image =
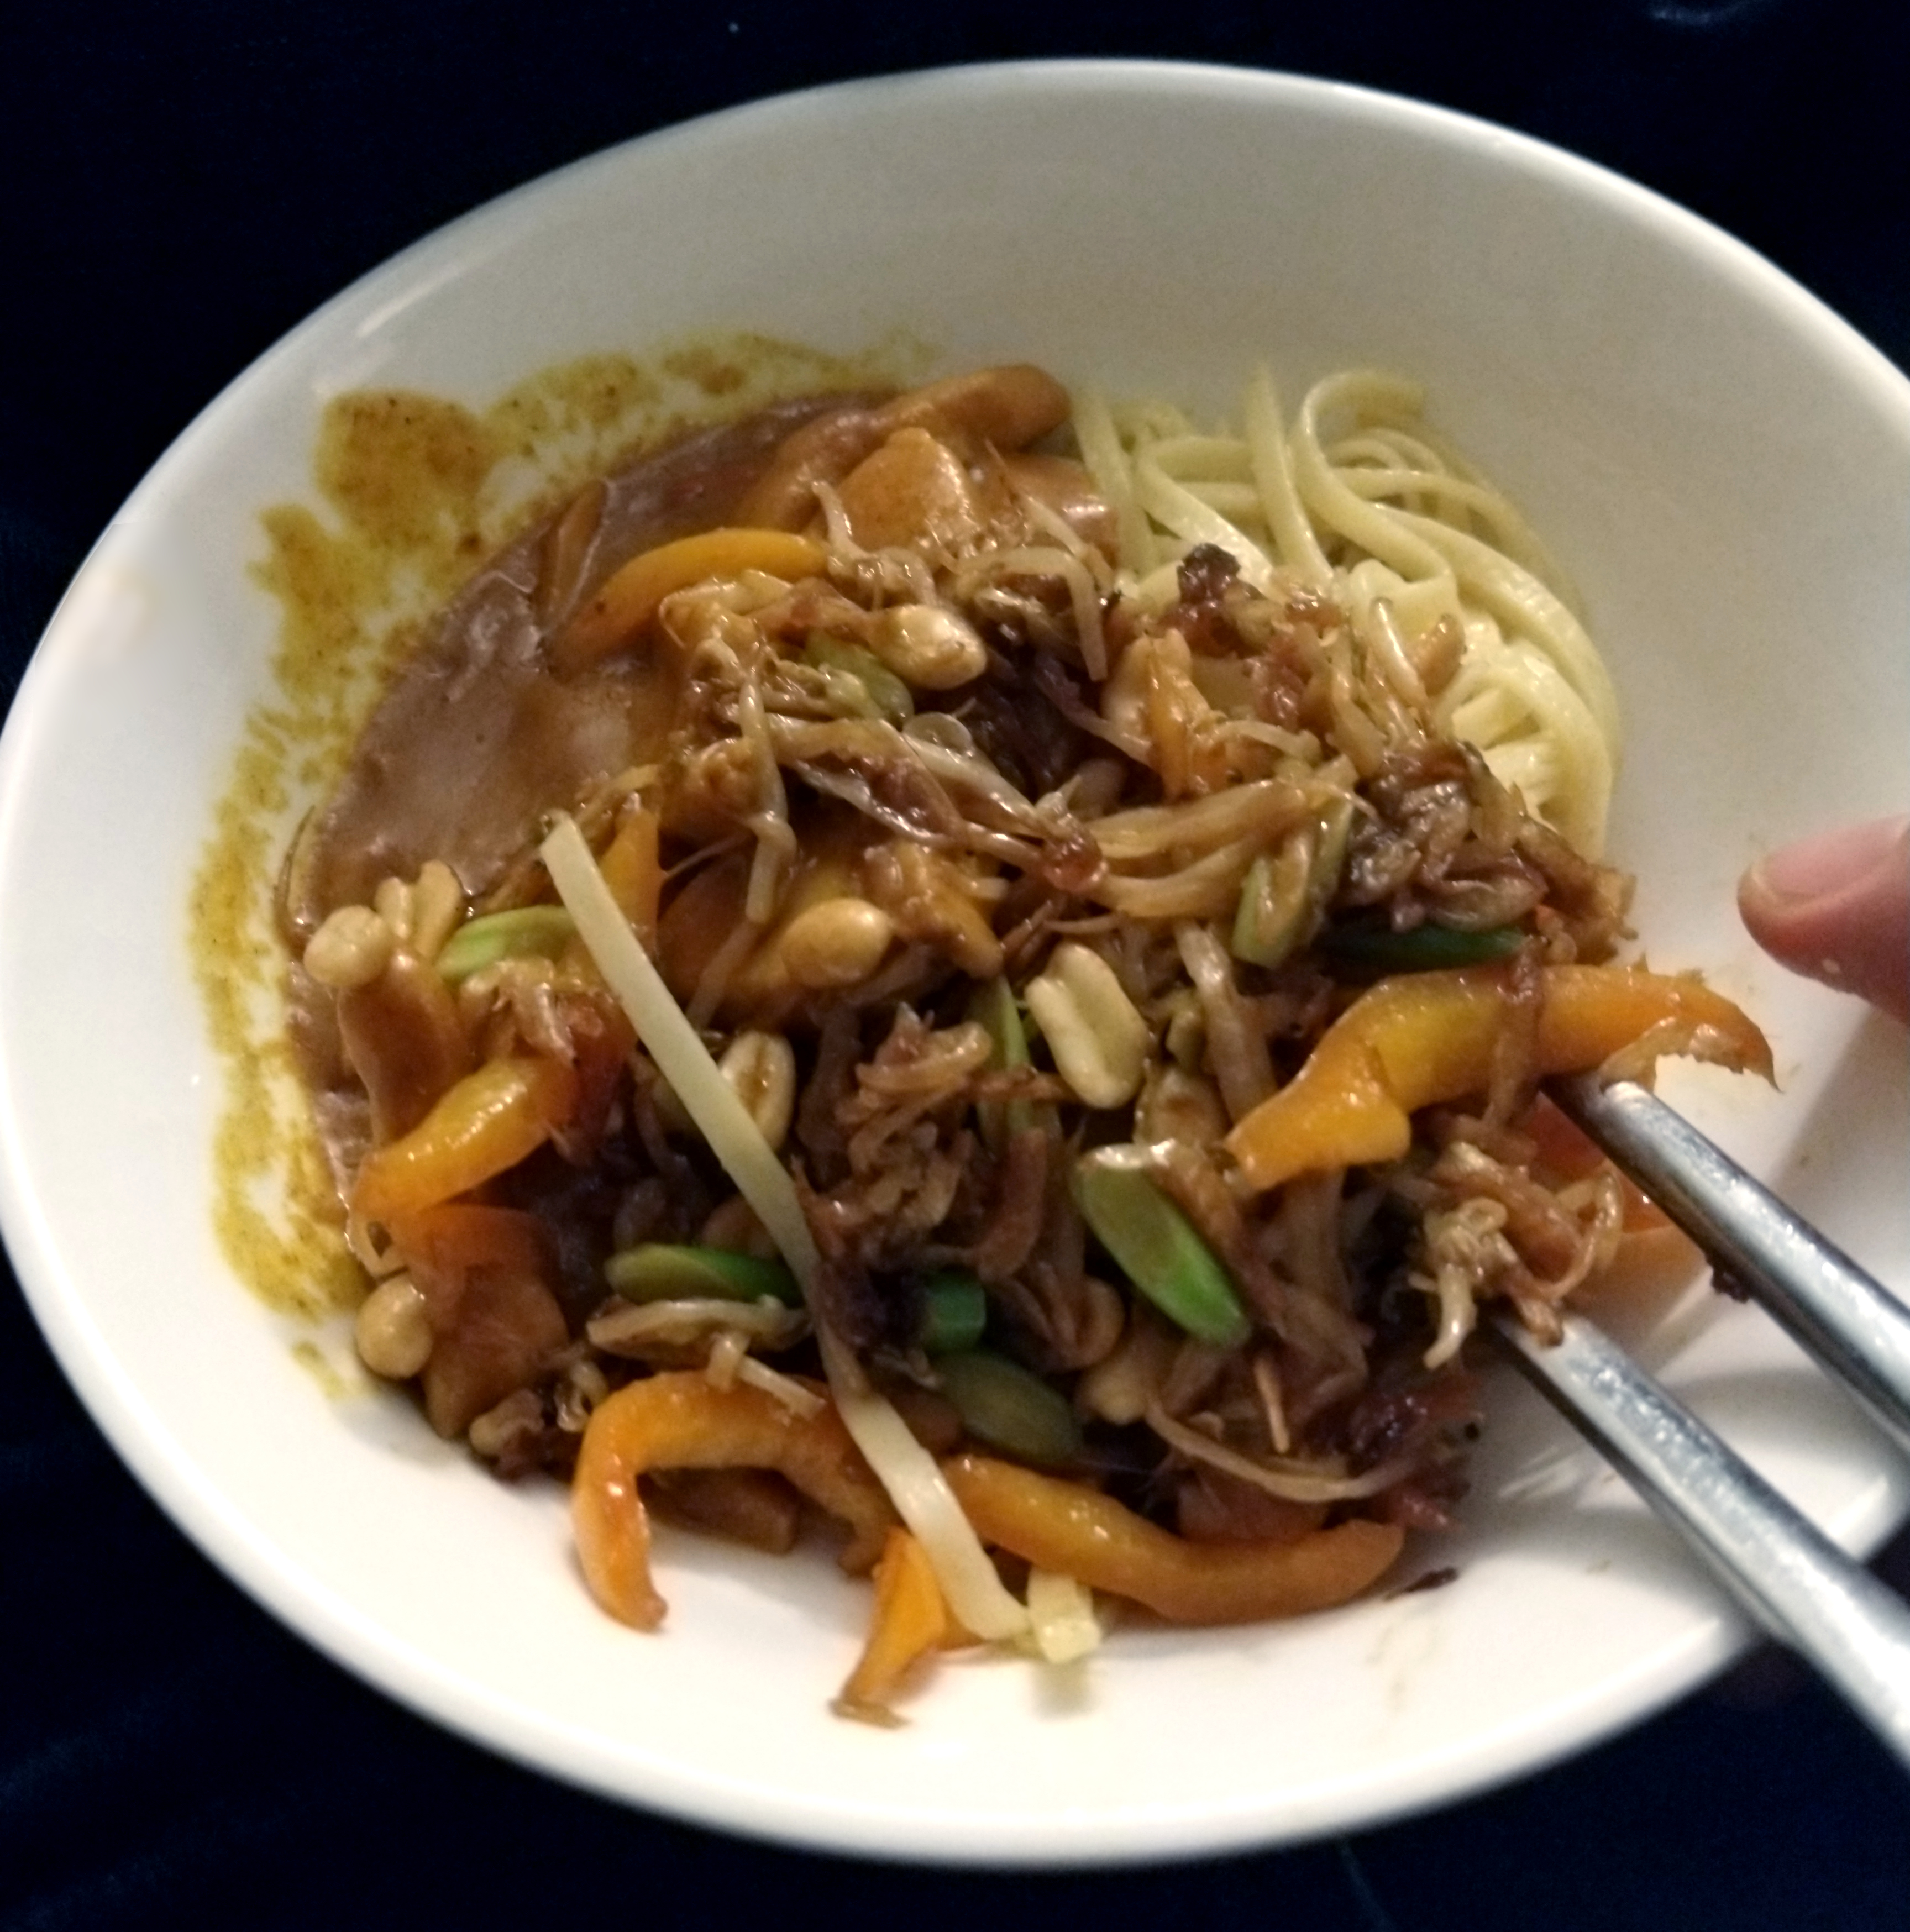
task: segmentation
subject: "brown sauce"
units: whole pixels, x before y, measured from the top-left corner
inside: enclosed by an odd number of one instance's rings
[[[527,650],[556,614],[537,602],[549,527],[592,476],[616,476],[569,595],[572,602],[637,548],[713,520],[750,480],[748,417],[796,397],[895,388],[919,374],[928,352],[898,339],[853,361],[742,334],[676,344],[649,358],[596,356],[541,372],[484,409],[413,392],[354,392],[332,399],[321,415],[313,455],[314,500],[263,511],[264,552],[252,574],[280,608],[270,697],[250,715],[193,882],[187,914],[191,959],[226,1087],[214,1147],[214,1226],[230,1264],[273,1307],[313,1318],[355,1304],[363,1279],[345,1250],[335,1183],[319,1144],[286,1031],[286,950],[274,908],[283,860],[300,816],[320,800],[286,904],[295,926],[431,856],[449,857],[474,886],[529,831],[526,772],[604,778],[643,755],[652,717],[642,666],[612,666],[560,692],[531,672]],[[713,436],[697,468],[709,471],[707,494],[669,458],[669,445]],[[349,857],[364,826],[405,826],[389,849]]]
[[[721,523],[794,428],[866,400],[864,395],[775,405],[736,422],[695,431],[580,494],[575,503],[532,529],[482,567],[451,602],[405,664],[359,740],[340,785],[302,835],[286,897],[285,920],[294,933],[307,933],[336,906],[367,902],[384,878],[412,878],[433,857],[450,864],[469,895],[481,895],[534,835],[538,815],[553,799],[576,800],[625,768],[658,754],[670,716],[658,667],[649,658],[621,655],[570,676],[553,676],[543,645],[547,635],[623,561],[655,545]],[[551,592],[554,553],[574,548],[574,566],[556,560],[565,581]],[[553,543],[556,534],[571,526],[584,530],[574,546]],[[413,513],[416,500],[401,497],[394,511]]]

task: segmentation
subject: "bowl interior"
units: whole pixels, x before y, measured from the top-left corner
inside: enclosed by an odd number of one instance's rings
[[[1889,1282],[1910,1282],[1903,1036],[1762,964],[1735,922],[1732,883],[1750,858],[1790,835],[1899,805],[1910,667],[1900,628],[1910,601],[1910,385],[1810,298],[1717,232],[1590,166],[1451,116],[1323,83],[1195,69],[1092,66],[981,70],[832,89],[717,118],[582,163],[454,225],[344,294],[240,379],[180,440],[109,529],[57,616],[7,724],[0,785],[0,892],[16,910],[0,958],[0,1208],[19,1273],[69,1372],[121,1452],[181,1523],[246,1587],[348,1665],[437,1718],[560,1776],[709,1822],[820,1845],[952,1859],[1106,1861],[1271,1842],[1366,1822],[1507,1777],[1618,1725],[1694,1682],[1738,1641],[1737,1624],[1612,1478],[1517,1388],[1498,1387],[1465,1529],[1408,1561],[1459,1568],[1457,1583],[1285,1627],[1196,1635],[1135,1628],[1069,1672],[957,1664],[892,1733],[836,1722],[826,1707],[857,1647],[865,1598],[814,1558],[777,1563],[666,1538],[667,1633],[641,1639],[598,1616],[575,1574],[559,1498],[483,1482],[397,1401],[330,1389],[221,1258],[208,1212],[222,1084],[185,952],[186,898],[247,711],[268,696],[276,610],[250,576],[265,505],[307,496],[317,406],[358,386],[409,386],[480,404],[547,364],[702,331],[750,329],[845,354],[912,337],[943,367],[1028,358],[1071,380],[1226,411],[1255,360],[1268,360],[1288,398],[1330,368],[1377,363],[1424,380],[1433,418],[1515,497],[1579,582],[1618,685],[1630,731],[1611,849],[1641,877],[1636,918],[1654,964],[1700,967],[1762,1020],[1778,1049],[1780,1090],[1681,1073],[1666,1092]],[[1845,1402],[1754,1315],[1689,1292],[1675,1258],[1653,1320],[1615,1318],[1784,1490],[1850,1542],[1874,1540],[1900,1510],[1905,1486]]]

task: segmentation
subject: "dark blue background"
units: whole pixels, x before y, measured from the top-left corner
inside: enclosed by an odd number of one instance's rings
[[[1399,90],[1481,114],[1592,155],[1687,203],[1762,250],[1910,365],[1910,176],[1902,130],[1910,39],[1900,8],[1848,0],[1623,1],[1502,7],[1215,0],[1138,13],[1084,3],[693,7],[438,0],[409,9],[188,0],[136,14],[93,4],[13,17],[0,45],[0,674],[10,692],[63,584],[116,506],[190,418],[247,362],[337,287],[432,226],[556,164],[654,128],[765,94],[832,79],[971,60],[1118,52],[1285,67]],[[1910,1785],[1824,1694],[1770,1652],[1628,1738],[1491,1797],[1336,1845],[1144,1873],[1040,1877],[913,1874],[753,1847],[618,1810],[490,1759],[385,1704],[280,1630],[186,1545],[121,1468],[59,1378],[8,1279],[0,1287],[0,1932],[97,1932],[163,1924],[275,1929],[819,1917],[844,1929],[934,1912],[1003,1925],[1263,1924],[1313,1932],[1592,1932],[1672,1926],[1720,1932],[1910,1926]]]

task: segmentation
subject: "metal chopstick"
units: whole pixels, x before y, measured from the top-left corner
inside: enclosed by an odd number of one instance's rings
[[[1723,1270],[1859,1399],[1899,1444],[1910,1450],[1910,1310],[1654,1095],[1633,1082],[1600,1085],[1593,1076],[1555,1082],[1549,1090],[1561,1106]]]
[[[1906,1765],[1910,1766],[1910,1608],[1807,1521],[1706,1426],[1690,1414],[1590,1322],[1568,1314],[1558,1344],[1538,1342],[1510,1315],[1497,1318],[1495,1331],[1528,1380],[1612,1461],[1654,1510],[1682,1535],[1759,1624],[1810,1660]],[[1848,1384],[1898,1442],[1910,1447],[1910,1311],[1655,1096],[1630,1082],[1603,1087],[1588,1078],[1554,1084],[1554,1097],[1658,1204],[1834,1375]]]
[[[1563,1340],[1552,1346],[1537,1341],[1512,1317],[1500,1317],[1495,1327],[1517,1363],[1540,1391],[1600,1448],[1663,1519],[1681,1533],[1759,1623],[1810,1660],[1906,1766],[1910,1766],[1910,1607],[1810,1523],[1706,1426],[1677,1403],[1615,1344],[1582,1316],[1566,1316]]]

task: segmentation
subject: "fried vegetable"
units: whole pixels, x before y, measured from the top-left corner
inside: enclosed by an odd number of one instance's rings
[[[1491,1078],[1495,1041],[1509,1018],[1511,983],[1502,968],[1480,968],[1384,980],[1356,1001],[1322,1037],[1295,1078],[1242,1120],[1224,1144],[1250,1187],[1265,1190],[1301,1173],[1399,1159],[1411,1145],[1411,1115],[1420,1108],[1484,1092]],[[1762,1034],[1737,1006],[1693,977],[1663,976],[1633,968],[1568,966],[1540,969],[1541,1000],[1533,1048],[1537,1070],[1544,1076],[1591,1070],[1662,1028],[1673,1028],[1662,1051],[1678,1052],[1696,1035],[1712,1056],[1771,1077],[1771,1051]]]
[[[1303,938],[1312,912],[1309,888],[1313,871],[1314,841],[1303,832],[1289,838],[1276,853],[1260,854],[1252,863],[1243,880],[1229,945],[1236,958],[1270,969],[1280,966]]]
[[[647,950],[654,952],[664,875],[660,856],[660,822],[656,812],[640,808],[625,813],[612,841],[598,860],[599,868],[612,896],[625,914],[638,940]]]
[[[923,1324],[919,1346],[931,1355],[949,1354],[973,1348],[980,1340],[987,1324],[987,1294],[978,1277],[968,1271],[950,1270],[931,1276],[925,1284]]]
[[[892,1528],[873,1576],[874,1598],[870,1630],[862,1655],[833,1706],[840,1714],[883,1724],[896,1723],[892,1706],[916,1666],[936,1650],[974,1641],[949,1611],[931,1565],[920,1544],[905,1528]]]
[[[559,670],[574,674],[634,641],[652,620],[665,596],[706,580],[734,578],[747,571],[758,571],[792,581],[820,573],[827,560],[823,546],[791,532],[753,529],[719,528],[664,544],[631,558],[612,575],[550,644],[552,658]]]
[[[1088,1226],[1141,1293],[1178,1327],[1198,1340],[1222,1348],[1237,1346],[1248,1334],[1248,1318],[1225,1268],[1179,1208],[1155,1184],[1141,1164],[1140,1149],[1123,1148],[1099,1149],[1076,1164],[1075,1196]]]
[[[1329,927],[1319,935],[1321,948],[1334,958],[1348,964],[1390,972],[1410,972],[1458,968],[1503,959],[1517,951],[1526,936],[1519,927],[1507,925],[1471,932],[1427,922],[1402,932],[1380,921],[1347,921]]]
[[[553,884],[577,920],[580,934],[641,1038],[793,1270],[808,1298],[820,1260],[794,1184],[624,922],[574,820],[562,817],[539,849]],[[876,1485],[923,1541],[950,1599],[967,1625],[983,1637],[1013,1636],[1027,1627],[1026,1612],[1002,1584],[934,1463],[890,1404],[868,1385],[825,1326],[818,1328],[823,1358],[844,1431],[880,1476]]]
[[[607,1283],[625,1300],[637,1303],[687,1299],[754,1301],[769,1298],[791,1307],[802,1305],[801,1290],[787,1264],[735,1252],[700,1246],[646,1244],[611,1255],[603,1270]]]
[[[852,1535],[840,1558],[845,1570],[864,1572],[876,1562],[897,1519],[886,1496],[832,1406],[802,1416],[774,1396],[742,1382],[719,1389],[699,1371],[660,1374],[622,1388],[595,1410],[584,1431],[571,1489],[572,1518],[580,1562],[594,1598],[608,1613],[640,1630],[656,1629],[667,1607],[650,1580],[649,1527],[637,1480],[650,1469],[748,1467],[775,1470],[823,1509],[848,1523]]]
[[[818,668],[856,680],[865,694],[866,704],[860,707],[863,715],[880,717],[900,725],[914,715],[915,706],[908,686],[874,652],[865,647],[816,632],[807,639],[804,657]]]
[[[574,932],[574,923],[561,906],[532,905],[498,912],[469,920],[454,933],[438,954],[435,963],[440,976],[454,985],[483,969],[506,959],[535,956],[554,957]]]
[[[1084,1485],[979,1456],[964,1455],[943,1465],[952,1487],[984,1540],[1045,1569],[1069,1576],[1088,1587],[1127,1598],[1177,1624],[1225,1624],[1299,1615],[1345,1604],[1371,1586],[1396,1561],[1404,1534],[1397,1526],[1357,1519],[1294,1541],[1270,1544],[1195,1544],[1158,1528],[1111,1498]]]
[[[453,995],[433,965],[407,949],[394,952],[376,976],[340,992],[337,1010],[340,1043],[367,1093],[374,1137],[382,1143],[409,1132],[470,1068],[473,1054]]]
[[[454,1084],[412,1131],[368,1155],[360,1171],[351,1201],[355,1212],[371,1221],[387,1222],[394,1215],[426,1208],[463,1195],[513,1167],[548,1138],[571,1113],[577,1098],[577,1077],[571,1067],[550,1058],[506,1058],[487,1063]]]
[[[994,976],[978,982],[969,1002],[969,1017],[982,1024],[989,1034],[992,1049],[991,1065],[1006,1070],[1026,1069],[1031,1063],[1027,1034],[1012,988],[1005,977]],[[978,1106],[978,1118],[985,1141],[998,1154],[1013,1134],[1037,1125],[1037,1112],[1028,1101],[983,1102]]]
[[[960,1414],[967,1432],[977,1441],[1023,1461],[1040,1465],[1067,1465],[1078,1460],[1082,1447],[1079,1428],[1066,1400],[1055,1388],[1019,1364],[990,1352],[975,1349],[946,1356],[937,1364],[942,1388]]]

